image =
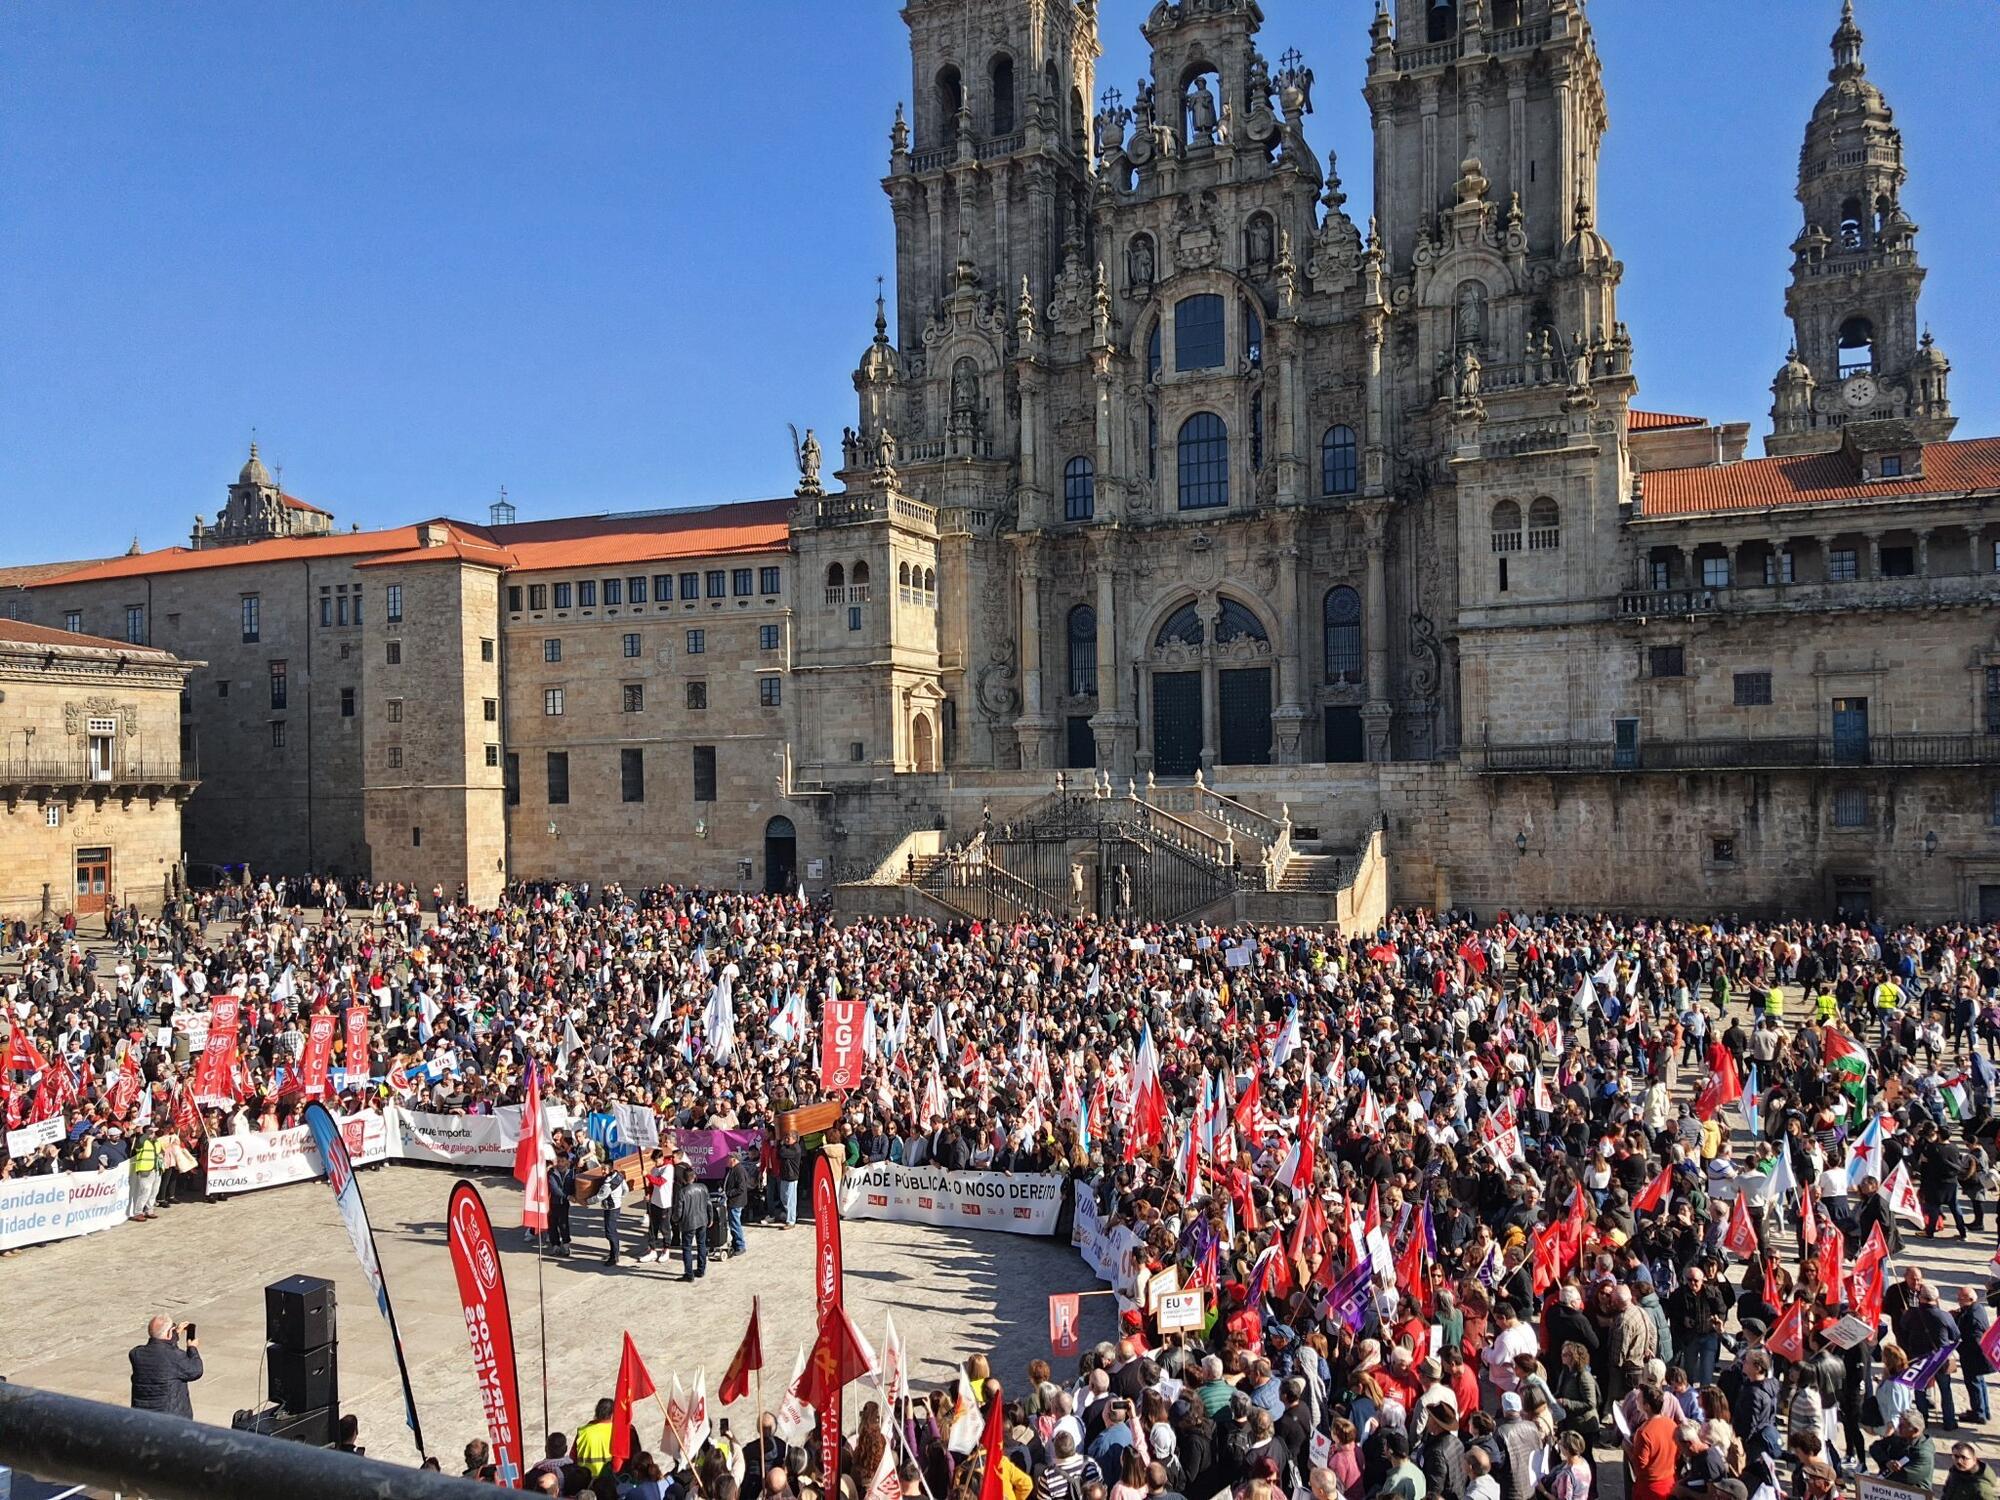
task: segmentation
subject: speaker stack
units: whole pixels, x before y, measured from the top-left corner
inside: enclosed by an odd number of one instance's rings
[[[258,1414],[255,1430],[320,1446],[331,1446],[336,1439],[339,1416],[335,1287],[331,1281],[299,1274],[265,1287],[267,1339],[267,1395],[277,1407]]]

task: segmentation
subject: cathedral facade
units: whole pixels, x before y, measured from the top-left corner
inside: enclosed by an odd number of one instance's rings
[[[1268,38],[1258,0],[1161,0],[1142,19],[1151,65],[1128,99],[1095,76],[1105,12],[1092,0],[907,0],[912,88],[888,135],[896,275],[853,376],[858,411],[832,453],[804,434],[796,495],[702,512],[519,524],[510,515],[348,535],[274,483],[253,451],[219,521],[179,548],[40,577],[20,591],[34,617],[111,609],[143,578],[221,598],[299,589],[296,652],[354,623],[316,690],[348,692],[316,762],[287,792],[340,828],[337,859],[391,877],[490,887],[506,873],[833,886],[860,902],[951,905],[976,884],[989,911],[1086,905],[1173,916],[1198,892],[1216,909],[1345,920],[1386,900],[2000,916],[1999,439],[1952,440],[1948,361],[1917,315],[1922,279],[1899,132],[1867,69],[1851,4],[1837,19],[1828,86],[1807,121],[1786,304],[1796,336],[1775,377],[1765,458],[1746,458],[1750,424],[1639,409],[1636,353],[1616,303],[1625,268],[1598,227],[1599,154],[1610,113],[1583,0],[1385,0],[1358,42],[1374,136],[1364,205],[1311,131],[1315,70]],[[225,608],[220,631],[167,642],[208,662],[267,653]],[[253,831],[223,811],[233,764],[190,805],[191,842],[210,798],[235,859]],[[270,729],[216,710],[195,686],[206,745]],[[1185,878],[1170,912],[1142,884],[1168,865]],[[1079,823],[1078,789],[1110,806]]]

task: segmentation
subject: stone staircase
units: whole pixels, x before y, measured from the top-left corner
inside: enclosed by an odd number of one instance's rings
[[[1352,878],[1354,860],[1331,854],[1294,852],[1286,864],[1275,889],[1284,893],[1331,892],[1341,890]]]

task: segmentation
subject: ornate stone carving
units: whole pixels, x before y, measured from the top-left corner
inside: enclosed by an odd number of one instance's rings
[[[1412,696],[1426,705],[1434,705],[1438,697],[1442,674],[1441,655],[1435,624],[1422,612],[1413,612],[1410,617],[1410,653],[1415,663],[1408,679]]]
[[[1181,197],[1171,225],[1176,263],[1184,269],[1200,269],[1215,263],[1220,254],[1221,236],[1217,226],[1217,199],[1212,189]]]
[[[1054,283],[1053,296],[1047,307],[1048,321],[1058,333],[1072,335],[1084,332],[1092,325],[1092,281],[1082,262],[1079,245],[1073,240],[1065,246],[1063,266]]]
[[[118,721],[120,733],[128,737],[136,736],[138,724],[138,713],[136,704],[99,696],[90,696],[81,703],[70,702],[64,704],[64,724],[66,734],[81,735],[85,733],[89,719],[110,718]]]

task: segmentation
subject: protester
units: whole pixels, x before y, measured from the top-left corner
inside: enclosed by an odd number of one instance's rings
[[[132,1408],[192,1418],[192,1406],[187,1386],[203,1377],[204,1368],[193,1329],[160,1314],[149,1321],[146,1342],[129,1351]],[[179,1341],[185,1333],[185,1347]]]

